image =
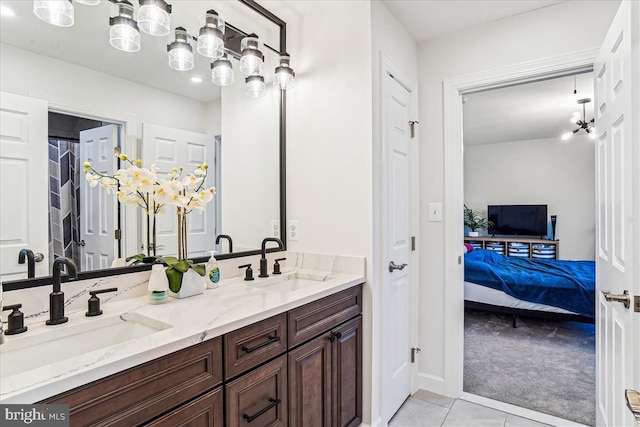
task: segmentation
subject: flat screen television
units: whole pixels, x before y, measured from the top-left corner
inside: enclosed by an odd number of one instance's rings
[[[547,236],[547,205],[488,205],[488,220],[493,222],[493,226],[489,227],[488,232],[491,235],[543,236]]]

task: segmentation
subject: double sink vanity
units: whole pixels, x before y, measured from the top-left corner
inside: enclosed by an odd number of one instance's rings
[[[172,299],[163,304],[150,304],[144,283],[135,284],[138,291],[103,297],[102,316],[85,317],[86,308],[67,309],[68,323],[51,326],[45,324],[48,313],[26,313],[28,332],[7,337],[0,349],[0,403],[57,403],[70,405],[71,425],[151,425],[158,426],[201,425],[205,426],[274,425],[290,426],[319,425],[334,426],[359,425],[361,419],[362,301],[361,285],[364,281],[364,258],[285,252],[281,274],[246,282],[236,264],[254,261],[251,256],[219,261],[222,274],[221,286],[190,298]],[[85,286],[78,294],[87,295],[105,283],[85,279],[86,284],[67,282],[61,286]],[[127,280],[126,276],[114,277],[108,285],[115,286]],[[4,293],[5,300],[19,298],[21,291]],[[274,252],[269,258],[282,257],[283,252]]]

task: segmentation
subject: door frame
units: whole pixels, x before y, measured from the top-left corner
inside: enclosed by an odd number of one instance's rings
[[[463,94],[514,84],[524,83],[541,79],[573,74],[592,70],[599,49],[591,49],[559,56],[447,79],[443,83],[444,118],[444,238],[445,308],[444,337],[444,395],[461,397],[463,394],[464,338],[464,272],[462,264],[463,218],[462,212],[464,191],[463,162],[463,114],[461,98]]]
[[[410,92],[410,117],[418,117],[418,100],[417,85],[381,50],[379,56],[379,97],[377,105],[379,115],[378,127],[373,131],[380,136],[373,141],[373,213],[372,220],[374,228],[372,262],[372,283],[381,285],[374,287],[372,328],[376,343],[373,347],[378,349],[372,365],[378,367],[378,371],[372,377],[372,392],[378,395],[371,398],[380,403],[379,415],[382,416],[382,404],[384,397],[384,391],[382,385],[382,361],[384,350],[381,324],[384,320],[381,308],[383,294],[382,283],[388,275],[386,260],[388,237],[386,229],[388,218],[385,207],[387,186],[387,158],[386,153],[387,145],[384,137],[386,128],[386,117],[384,105],[384,95],[387,88],[386,76],[390,74]],[[419,127],[415,126],[416,133],[410,144],[410,183],[416,184],[410,188],[410,220],[409,228],[411,236],[419,237],[419,181],[418,177]],[[409,339],[413,346],[418,346],[418,328],[417,321],[418,306],[419,252],[420,244],[416,241],[416,249],[409,254],[409,285],[411,290],[410,323]],[[418,362],[411,367],[411,395],[418,390]],[[374,425],[382,420],[376,419]]]
[[[120,133],[121,131],[122,150],[130,157],[137,158],[139,154],[138,143],[139,134],[138,129],[138,119],[136,114],[124,111],[115,111],[100,107],[85,104],[68,99],[35,92],[29,92],[28,96],[34,98],[40,99],[48,102],[48,112],[52,112],[103,121],[107,121],[112,123],[121,125]],[[137,243],[138,229],[138,219],[136,215],[127,215],[126,209],[121,209],[121,229],[130,230],[135,232],[122,233],[121,251],[125,254],[133,254],[141,252]]]

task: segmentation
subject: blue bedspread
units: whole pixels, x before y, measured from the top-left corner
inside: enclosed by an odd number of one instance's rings
[[[518,299],[562,308],[589,317],[595,317],[595,263],[591,261],[574,261],[520,258],[504,256],[488,250],[475,249],[465,255],[465,281],[500,290]]]

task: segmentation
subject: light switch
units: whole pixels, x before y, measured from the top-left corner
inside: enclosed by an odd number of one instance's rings
[[[433,203],[429,203],[429,209],[428,218],[430,222],[438,222],[442,221],[442,203],[438,202],[431,202]]]

